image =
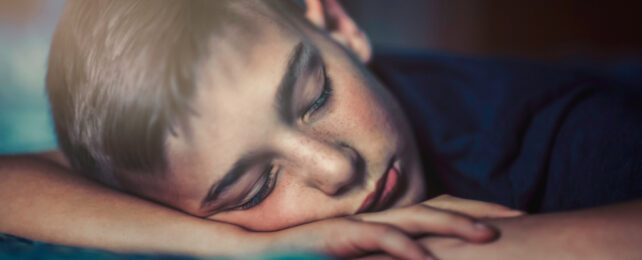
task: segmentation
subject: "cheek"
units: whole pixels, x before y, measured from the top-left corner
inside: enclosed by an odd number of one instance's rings
[[[375,88],[368,86],[368,81],[360,79],[356,77],[346,77],[338,87],[335,103],[327,121],[328,126],[336,130],[340,130],[339,134],[349,139],[355,145],[377,144],[381,147],[368,147],[367,150],[374,149],[390,149],[392,145],[398,141],[398,130],[394,120],[393,111],[392,107],[385,103],[383,98]],[[371,151],[374,152],[386,152],[384,151]]]
[[[390,126],[391,121],[385,108],[373,93],[367,88],[367,87],[355,84],[355,86],[350,87],[345,93],[345,111],[344,113],[347,118],[343,121],[351,123],[350,127],[361,130],[365,130],[369,129],[382,131],[381,130],[391,131]]]
[[[275,188],[269,196],[259,205],[249,210],[241,211],[232,211],[220,213],[209,218],[241,226],[256,231],[270,231],[282,229],[296,225],[313,221],[341,215],[345,215],[341,209],[346,207],[342,207],[340,202],[327,197],[315,190],[308,187],[299,185],[294,178],[290,178],[283,176],[285,178],[280,178]],[[350,206],[343,202],[344,206]]]

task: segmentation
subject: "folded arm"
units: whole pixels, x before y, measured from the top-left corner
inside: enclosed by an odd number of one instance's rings
[[[531,215],[509,219],[488,220],[501,230],[501,236],[496,242],[485,244],[471,244],[452,238],[423,238],[422,243],[441,259],[639,259],[642,253],[642,200],[628,202],[602,207],[582,210],[538,215]]]
[[[321,220],[274,232],[252,232],[237,226],[203,219],[108,188],[70,171],[60,156],[54,153],[46,155],[5,156],[0,158],[0,202],[3,206],[0,212],[0,232],[48,242],[129,252],[141,252],[148,251],[213,256],[238,256],[285,250],[307,250],[321,252],[341,257],[351,257],[376,252],[383,252],[401,259],[424,259],[427,252],[412,237],[419,234],[432,233],[461,237],[469,241],[484,242],[493,236],[492,230],[477,228],[475,219],[452,211],[464,211],[453,205],[467,205],[466,209],[472,213],[492,211],[498,216],[515,215],[514,211],[495,205],[442,197],[423,204],[383,212]],[[492,216],[483,214],[474,216]]]
[[[121,251],[150,251],[210,255],[214,252],[223,255],[235,254],[230,249],[240,248],[240,241],[234,238],[243,234],[244,230],[236,226],[204,220],[110,189],[83,177],[73,174],[61,164],[41,156],[30,155],[26,156],[12,156],[0,158],[0,201],[3,205],[0,211],[0,232],[7,233],[48,242]],[[215,233],[226,235],[228,239],[216,239]]]

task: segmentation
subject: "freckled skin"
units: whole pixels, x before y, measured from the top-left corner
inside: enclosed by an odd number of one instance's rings
[[[212,183],[221,179],[225,171],[246,151],[269,151],[278,155],[270,162],[280,168],[274,189],[262,203],[251,209],[221,211],[206,217],[235,224],[254,230],[275,230],[320,219],[354,214],[388,168],[392,155],[401,160],[402,174],[406,176],[409,184],[406,191],[394,206],[410,205],[422,201],[424,192],[422,170],[413,138],[407,122],[394,98],[366,68],[326,35],[299,20],[292,26],[284,28],[280,22],[256,22],[262,33],[256,36],[256,43],[251,51],[236,50],[237,59],[218,58],[215,54],[201,68],[199,91],[192,102],[198,114],[189,119],[191,133],[179,128],[176,136],[170,136],[168,158],[170,169],[166,177],[160,180],[134,180],[138,193],[195,215],[207,216],[198,206]],[[320,112],[312,116],[310,122],[297,121],[291,126],[281,121],[274,107],[274,97],[291,50],[300,41],[313,45],[319,50],[333,87],[332,95]],[[243,188],[235,188],[229,191],[243,198],[261,178],[259,174],[247,174],[239,180]],[[357,167],[357,160],[363,160],[363,168]],[[316,86],[318,80],[310,80],[310,86]],[[280,19],[277,17],[262,17],[261,19]],[[213,46],[213,53],[220,49]]]

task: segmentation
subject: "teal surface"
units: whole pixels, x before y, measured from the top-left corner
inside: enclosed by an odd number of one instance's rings
[[[182,255],[154,254],[130,254],[118,253],[102,250],[59,245],[35,241],[14,236],[0,233],[0,259],[50,259],[54,260],[61,259],[70,259],[68,260],[81,259],[110,260],[126,259],[141,260],[189,260],[212,259],[228,259],[226,258],[200,258]],[[248,258],[248,260],[288,260],[301,259],[320,260],[331,259],[315,253],[305,252],[288,252],[286,253],[278,253]]]
[[[50,40],[65,1],[60,0],[38,1],[38,6],[32,14],[27,17],[17,16],[12,19],[7,18],[0,23],[0,154],[6,154],[25,153],[53,149],[57,147],[55,136],[44,87],[46,71],[46,65]]]

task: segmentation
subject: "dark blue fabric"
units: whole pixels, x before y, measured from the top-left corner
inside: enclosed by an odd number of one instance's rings
[[[429,178],[429,189],[434,194],[444,192],[457,196],[494,202],[531,212],[546,212],[596,206],[642,197],[642,100],[641,96],[642,68],[633,66],[619,69],[627,77],[619,78],[613,70],[600,74],[597,70],[562,68],[527,62],[506,60],[491,60],[431,53],[396,53],[376,56],[371,67],[398,98],[409,116],[419,142]]]

